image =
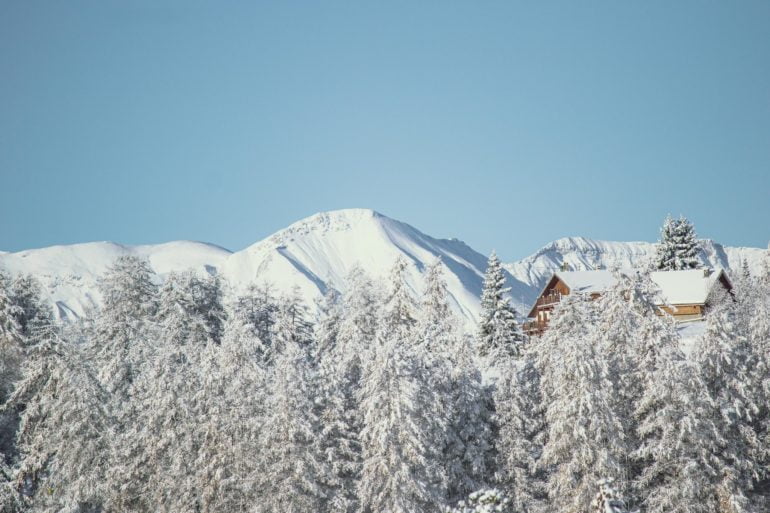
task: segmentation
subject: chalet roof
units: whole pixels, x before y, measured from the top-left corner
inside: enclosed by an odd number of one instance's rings
[[[677,271],[657,271],[649,273],[651,280],[659,286],[661,294],[660,304],[678,305],[689,304],[704,305],[714,285],[721,280],[731,283],[722,269],[709,272],[703,269]],[[616,282],[613,272],[608,270],[592,270],[590,271],[564,271],[556,272],[549,283],[555,278],[559,279],[570,289],[570,293],[601,293],[611,288]],[[624,275],[635,271],[627,270],[620,270]]]
[[[706,274],[702,268],[693,270],[673,271],[664,271],[652,272],[650,277],[660,288],[666,303],[671,305],[692,304],[705,304],[710,293],[717,282],[723,277],[727,279],[724,271],[720,269]]]
[[[592,270],[588,271],[564,271],[555,273],[555,276],[559,278],[569,288],[571,293],[599,293],[609,289],[617,282],[612,272],[608,270]]]

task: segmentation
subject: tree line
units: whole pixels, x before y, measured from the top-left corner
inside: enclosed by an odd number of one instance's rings
[[[544,336],[527,340],[507,299],[502,263],[492,254],[484,282],[478,332],[465,334],[452,310],[440,260],[426,270],[423,290],[414,293],[404,280],[408,262],[398,259],[385,282],[374,281],[358,267],[349,272],[344,294],[329,289],[314,315],[295,293],[277,296],[268,285],[253,285],[238,294],[216,277],[191,273],[170,274],[162,283],[143,259],[121,256],[100,280],[102,307],[74,323],[56,324],[33,278],[0,276],[0,508],[4,512],[210,512],[214,511],[388,513],[507,511],[513,513],[641,511],[652,513],[761,512],[770,494],[770,272],[757,279],[745,272],[736,277],[735,296],[715,297],[701,336],[683,340],[671,316],[659,315],[654,285],[644,273],[617,274],[617,285],[596,301],[575,294],[563,298]]]

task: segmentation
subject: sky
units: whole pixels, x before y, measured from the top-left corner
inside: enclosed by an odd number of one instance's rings
[[[730,245],[766,247],[770,233],[770,2],[647,1],[643,2],[471,1],[310,2],[162,1],[54,1],[0,0],[0,248],[5,251],[100,240],[139,244],[185,239],[208,241],[237,251],[314,212],[356,207],[371,208],[437,237],[457,237],[485,254],[494,248],[506,260],[520,259],[560,236],[581,236],[609,240],[657,240],[664,216],[684,214],[694,222],[698,235]]]

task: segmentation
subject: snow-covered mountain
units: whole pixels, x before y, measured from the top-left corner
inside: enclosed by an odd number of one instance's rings
[[[311,304],[330,287],[344,291],[345,277],[355,265],[359,265],[375,279],[384,278],[396,257],[400,254],[413,264],[409,267],[408,284],[416,293],[421,290],[423,273],[427,264],[439,256],[448,269],[446,277],[454,306],[472,328],[477,315],[486,257],[457,239],[435,239],[402,222],[394,220],[368,209],[350,209],[317,214],[300,221],[245,249],[234,253],[220,247],[199,242],[181,241],[145,246],[127,246],[106,242],[60,246],[10,253],[0,253],[0,267],[12,273],[30,273],[39,278],[60,319],[79,316],[100,302],[97,279],[119,255],[133,254],[144,257],[161,277],[170,272],[192,269],[222,276],[237,291],[254,282],[269,282],[279,291],[288,291],[297,286],[302,297]],[[574,237],[556,240],[523,260],[506,264],[512,299],[519,312],[525,313],[546,280],[565,262],[573,269],[587,269],[643,266],[654,256],[655,245],[647,242],[607,242]],[[754,248],[727,248],[706,239],[702,244],[704,265],[725,268],[737,267],[745,258],[754,272],[759,272],[766,250]]]
[[[97,306],[101,299],[97,289],[97,280],[120,255],[135,255],[145,258],[159,275],[191,268],[214,271],[232,254],[229,250],[210,244],[187,241],[176,241],[157,245],[126,246],[110,242],[97,242],[58,246],[0,254],[0,267],[13,274],[25,273],[34,275],[43,287],[43,291],[53,305],[57,317],[66,319],[83,315],[87,309]]]

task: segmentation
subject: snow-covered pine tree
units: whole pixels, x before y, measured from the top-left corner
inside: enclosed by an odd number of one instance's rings
[[[270,283],[255,284],[251,283],[244,292],[236,297],[232,310],[235,314],[247,319],[257,337],[262,343],[266,351],[272,345],[278,308],[278,299],[274,296]]]
[[[11,288],[11,277],[0,270],[0,405],[6,402],[12,391],[15,383],[21,376],[21,363],[23,359],[23,329],[18,320],[21,315],[21,309],[16,303],[12,289]],[[15,411],[0,412],[0,462],[9,464],[15,450],[14,443],[17,421],[17,416]]]
[[[151,335],[151,323],[158,309],[158,289],[155,283],[155,275],[146,261],[134,256],[123,256],[118,258],[99,281],[99,290],[103,299],[103,304],[94,323],[93,333],[89,337],[89,343],[94,354],[98,374],[105,388],[112,397],[113,409],[120,420],[123,415],[130,415],[134,413],[125,408],[132,385],[139,367],[147,355],[147,340]]]
[[[385,339],[376,349],[366,368],[362,392],[362,405],[364,416],[364,428],[362,433],[363,466],[358,488],[358,495],[362,510],[367,512],[386,511],[397,513],[423,513],[436,504],[445,504],[445,497],[435,485],[442,471],[439,465],[441,447],[436,447],[435,437],[444,438],[432,428],[435,418],[425,415],[430,406],[424,401],[428,391],[420,379],[418,367],[406,348],[393,339]]]
[[[358,388],[361,375],[361,366],[367,352],[371,351],[377,342],[377,335],[381,317],[382,299],[377,292],[371,278],[357,265],[348,274],[346,278],[346,290],[342,297],[342,313],[337,342],[336,357],[344,368],[344,372],[348,374],[352,388]]]
[[[257,486],[260,491],[259,510],[268,513],[299,513],[323,511],[330,498],[336,479],[324,455],[319,414],[316,400],[317,392],[317,377],[309,361],[306,348],[302,347],[295,336],[287,339],[281,351],[277,352],[269,374],[269,394],[266,399],[264,420],[260,437],[261,456],[260,461],[261,478]]]
[[[759,412],[758,395],[753,386],[752,372],[757,362],[745,326],[740,325],[734,303],[727,301],[710,313],[707,319],[707,329],[700,343],[696,358],[701,378],[712,398],[715,409],[711,414],[726,445],[718,447],[712,458],[718,462],[719,489],[718,493],[722,501],[729,505],[728,511],[740,513],[750,510],[747,495],[762,473],[759,454],[760,443],[757,436],[755,419]]]
[[[507,296],[510,289],[505,287],[505,277],[501,262],[494,251],[488,259],[488,266],[485,274],[481,302],[481,312],[477,338],[480,355],[488,358],[493,362],[499,358],[518,354],[520,346],[524,338],[516,319],[516,313]]]
[[[491,483],[494,472],[494,438],[492,402],[492,387],[483,385],[480,369],[474,357],[473,338],[469,335],[458,337],[454,343],[449,368],[450,385],[448,398],[450,403],[448,432],[447,437],[448,445],[445,451],[445,467],[449,484],[448,495],[451,503],[473,491]]]
[[[0,271],[0,511],[13,511],[23,506],[23,501],[12,482],[13,478],[12,466],[17,462],[18,453],[17,444],[17,432],[19,425],[21,409],[18,404],[8,404],[6,408],[1,407],[8,400],[26,368],[25,358],[37,344],[54,334],[52,314],[49,307],[43,302],[37,282],[33,277],[26,275],[19,275],[13,278]]]
[[[679,346],[680,341],[673,328],[673,319],[668,316],[651,318],[649,329],[638,350],[640,377],[643,381],[642,397],[636,406],[636,413],[639,446],[632,455],[641,465],[641,474],[636,481],[637,492],[647,513],[702,513],[718,511],[712,487],[719,471],[712,454],[725,444],[712,415],[714,404],[693,365],[686,359]]]
[[[201,511],[247,511],[262,500],[259,486],[261,468],[259,463],[263,455],[258,442],[265,413],[265,403],[267,399],[265,370],[262,364],[263,345],[256,335],[253,324],[242,312],[230,306],[228,313],[221,345],[209,344],[204,348],[204,372],[202,378],[203,392],[213,399],[206,402],[204,418],[198,429],[202,432],[201,444],[196,453],[191,473],[201,489]]]
[[[54,323],[53,314],[49,305],[43,301],[40,285],[33,276],[21,274],[14,277],[10,284],[11,296],[16,307],[14,310],[24,346],[28,347],[47,337],[51,332]]]
[[[739,325],[745,327],[749,345],[752,349],[757,362],[752,370],[751,380],[757,403],[760,409],[754,420],[755,431],[757,432],[759,453],[758,457],[760,468],[762,472],[760,478],[755,484],[752,497],[758,501],[768,501],[763,505],[758,505],[755,510],[760,511],[770,506],[770,280],[757,279],[752,282],[752,286],[746,294],[738,295],[737,313],[739,314]]]
[[[507,360],[505,365],[500,368],[501,375],[496,384],[495,395],[495,416],[498,429],[496,440],[496,451],[498,459],[496,480],[511,499],[511,503],[514,511],[524,513],[544,512],[547,504],[546,483],[546,474],[539,464],[545,440],[545,428],[544,409],[540,385],[540,376],[531,347],[537,342],[531,339],[523,346],[520,358]]]
[[[405,277],[408,266],[405,259],[399,254],[390,271],[388,282],[389,288],[384,304],[382,326],[386,333],[387,338],[400,341],[401,345],[414,344],[416,340],[415,328],[417,323],[416,316],[417,307],[414,299],[408,289]]]
[[[320,386],[322,393],[322,445],[327,463],[331,466],[333,478],[330,482],[330,494],[328,505],[332,510],[344,513],[359,510],[356,489],[361,470],[361,456],[360,433],[363,421],[360,406],[360,388],[364,355],[368,355],[375,344],[380,305],[372,283],[360,267],[353,267],[346,279],[346,292],[336,299],[331,294],[327,294],[317,334],[317,349]]]
[[[310,355],[315,351],[310,347],[313,341],[313,329],[308,308],[300,298],[299,289],[295,287],[290,293],[284,296],[279,300],[272,346],[268,349],[266,361],[270,362],[275,359],[276,354],[280,353],[287,344],[294,342]]]
[[[623,427],[623,435],[629,448],[637,447],[635,419],[635,406],[641,399],[645,375],[640,363],[649,349],[647,344],[656,342],[658,336],[676,337],[673,327],[667,320],[661,318],[659,308],[656,304],[660,297],[659,290],[647,273],[635,272],[615,272],[616,284],[596,301],[598,313],[596,331],[597,348],[609,364],[609,377],[613,390],[613,408]],[[627,452],[624,464],[629,470],[628,478],[632,481],[641,470],[629,459]]]
[[[222,400],[207,393],[203,384],[211,359],[206,357],[206,346],[220,344],[224,318],[219,280],[188,273],[169,274],[161,289],[157,318],[159,323],[156,341],[134,386],[133,399],[137,411],[116,443],[117,451],[113,473],[123,479],[119,494],[113,496],[115,509],[124,510],[188,511],[201,507],[203,491],[189,473],[202,438],[209,401]]]
[[[674,219],[669,215],[664,221],[661,231],[661,238],[658,245],[656,256],[656,267],[660,270],[681,270],[699,268],[698,256],[700,251],[694,228],[691,222],[681,215],[679,219]]]
[[[537,343],[538,365],[541,375],[547,433],[541,461],[541,468],[547,468],[549,472],[547,488],[552,507],[560,511],[584,511],[588,509],[595,495],[595,482],[604,476],[611,475],[618,476],[625,481],[628,470],[624,464],[628,448],[621,419],[617,415],[608,359],[599,349],[595,330],[595,305],[588,299],[576,293],[564,297],[555,310],[549,328]]]
[[[341,296],[339,292],[333,288],[328,288],[323,297],[316,301],[316,307],[319,313],[315,331],[314,342],[313,361],[319,365],[326,353],[332,352],[336,351],[342,315]]]
[[[353,513],[357,508],[355,485],[360,469],[361,455],[357,417],[357,406],[340,353],[338,341],[342,316],[341,299],[339,293],[331,288],[325,295],[320,306],[321,316],[316,333],[315,360],[318,370],[321,411],[321,445],[325,459],[330,468],[332,476],[329,483],[330,493],[327,503],[330,510],[342,513]]]
[[[399,257],[390,274],[390,284],[379,339],[365,366],[361,396],[364,424],[361,436],[363,457],[362,473],[358,488],[360,507],[366,512],[385,511],[393,513],[414,513],[437,510],[447,500],[440,485],[447,482],[440,464],[446,427],[446,412],[436,413],[436,405],[442,404],[432,387],[425,371],[425,360],[421,344],[416,343],[414,304],[407,290],[404,278],[407,263]]]
[[[449,294],[443,272],[443,264],[439,258],[428,265],[425,273],[423,294],[420,299],[417,331],[418,335],[418,343],[425,345],[425,349],[427,354],[441,361],[445,362],[452,352],[458,335],[455,316],[449,304]]]
[[[0,270],[0,401],[5,401],[13,386],[14,381],[19,378],[19,365],[22,357],[23,331],[19,321],[23,311],[16,303],[11,285],[12,281],[8,275]]]
[[[79,346],[63,340],[55,332],[49,331],[49,336],[32,347],[24,365],[23,377],[4,408],[14,408],[22,413],[18,436],[20,456],[16,476],[16,486],[29,505],[29,511],[97,511],[104,505],[108,487],[107,476],[111,439],[111,417],[105,407],[107,395],[89,366],[89,362]]]
[[[432,384],[436,399],[432,406],[435,416],[447,415],[447,424],[442,462],[447,481],[439,484],[450,504],[486,484],[487,478],[491,471],[488,465],[492,448],[491,414],[478,367],[474,361],[470,338],[462,335],[457,324],[457,319],[449,304],[449,294],[443,274],[443,263],[438,259],[426,268],[424,289],[420,302],[416,341],[424,364],[423,378]]]

